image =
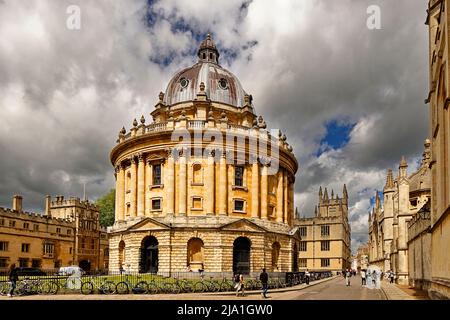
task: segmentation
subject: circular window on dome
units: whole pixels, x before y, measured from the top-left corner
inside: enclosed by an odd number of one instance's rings
[[[181,78],[180,80],[180,84],[182,88],[186,88],[188,86],[189,82],[190,81],[185,78]]]
[[[219,87],[224,90],[228,89],[228,83],[226,79],[222,78],[219,81]]]

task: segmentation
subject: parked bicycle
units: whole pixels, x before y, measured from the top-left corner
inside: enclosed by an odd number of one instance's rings
[[[129,279],[129,275],[126,275],[126,276],[125,280],[118,283],[115,287],[115,291],[119,294],[126,294],[130,293],[130,291],[133,293],[139,294],[143,294],[147,293],[149,289],[148,285],[146,281],[140,281],[135,285],[131,283]],[[138,277],[138,280],[142,278]]]
[[[106,294],[112,294],[116,292],[116,286],[114,282],[110,280],[102,279],[98,281],[95,281],[89,280],[81,284],[81,293],[86,294],[84,295],[93,294],[96,289],[99,293]]]

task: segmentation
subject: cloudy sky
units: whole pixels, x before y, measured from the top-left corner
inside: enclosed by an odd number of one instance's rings
[[[296,204],[301,215],[310,216],[316,203],[319,185],[326,186],[341,195],[343,182],[349,189],[353,249],[367,239],[367,219],[372,197],[377,189],[382,189],[388,167],[396,170],[402,154],[408,159],[410,172],[414,170],[428,132],[428,111],[424,101],[427,94],[427,29],[425,23],[426,0],[303,0],[281,1],[261,0],[247,1],[171,0],[157,1],[135,0],[0,0],[0,206],[10,207],[12,194],[23,194],[25,209],[41,212],[45,194],[81,197],[86,182],[89,198],[94,199],[114,187],[113,169],[109,161],[109,153],[122,126],[130,128],[133,119],[143,114],[149,118],[159,92],[164,91],[171,74],[196,62],[195,51],[206,32],[211,32],[221,52],[221,64],[238,76],[246,91],[253,94],[256,112],[264,117],[270,128],[280,128],[286,133],[300,163],[296,184]],[[367,7],[376,4],[381,8],[381,30],[367,29]],[[81,29],[67,29],[68,5],[78,5],[81,10]]]

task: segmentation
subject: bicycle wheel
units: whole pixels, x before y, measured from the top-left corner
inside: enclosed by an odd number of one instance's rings
[[[220,287],[220,289],[222,292],[233,291],[233,284],[228,281],[224,281],[224,283],[223,281]]]
[[[209,285],[208,287],[210,292],[216,292],[220,291],[220,285],[215,281],[210,281]]]
[[[0,295],[5,295],[9,292],[10,288],[10,284],[7,282],[2,282],[4,283],[0,283]]]
[[[202,282],[197,282],[196,284],[195,282],[193,289],[194,287],[194,292],[204,292],[208,289],[207,288]]]
[[[192,286],[191,283],[190,283],[186,281],[187,282],[182,283],[182,291],[186,293],[192,293],[194,291]]]
[[[127,283],[125,282],[119,282],[116,286],[116,292],[119,294],[128,294],[129,292],[129,288]]]
[[[94,285],[90,282],[86,282],[81,285],[81,293],[82,293],[86,295],[92,294],[94,291]]]
[[[146,294],[148,291],[148,286],[147,282],[143,281],[139,281],[133,289],[134,292],[137,293],[142,294]]]
[[[115,285],[113,281],[106,281],[100,285],[99,290],[101,293],[106,294],[111,294],[115,293]]]
[[[151,294],[156,294],[160,291],[158,287],[155,283],[151,282],[149,283],[148,284],[148,290],[147,292]]]
[[[42,284],[41,282],[40,289],[40,294],[42,294],[46,295],[50,294],[51,288],[51,283],[49,282],[43,282]]]
[[[60,286],[60,284],[56,281],[51,281],[50,284],[50,289],[49,293],[53,295],[55,295],[59,292]]]

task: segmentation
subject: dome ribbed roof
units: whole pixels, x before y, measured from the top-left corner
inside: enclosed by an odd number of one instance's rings
[[[241,108],[244,104],[244,97],[246,93],[236,76],[218,64],[219,53],[209,33],[207,37],[201,44],[198,53],[199,60],[196,64],[177,73],[169,82],[164,97],[164,101],[167,105],[171,105],[182,102],[187,102],[196,99],[196,95],[200,90],[200,85],[203,81],[205,85],[205,91],[209,100],[230,105]]]

